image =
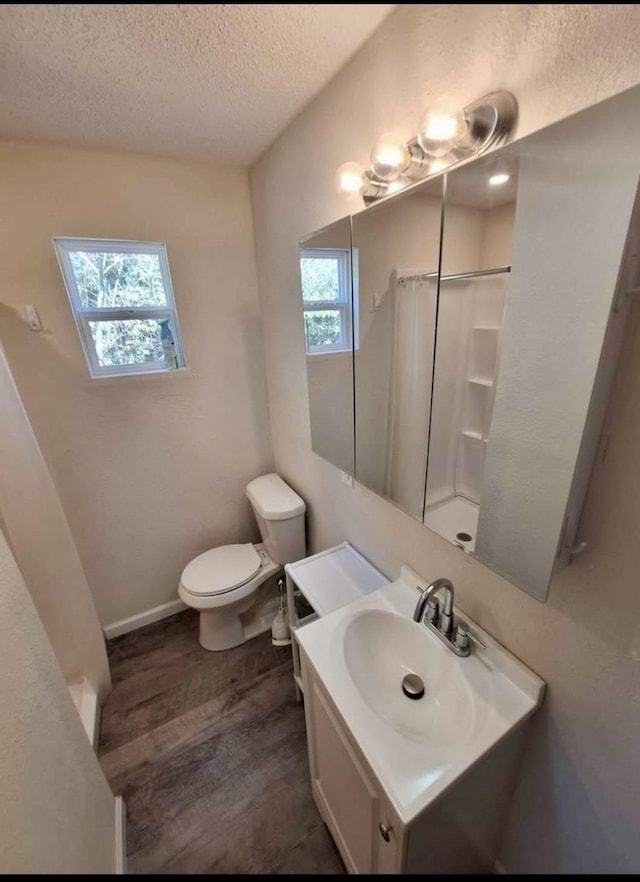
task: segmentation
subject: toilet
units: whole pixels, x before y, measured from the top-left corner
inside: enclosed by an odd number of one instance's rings
[[[270,628],[277,609],[275,594],[265,600],[260,589],[288,563],[301,559],[306,555],[305,532],[305,501],[276,474],[268,474],[251,481],[245,489],[256,518],[262,542],[220,546],[202,553],[186,566],[181,576],[178,593],[184,603],[200,612],[199,641],[203,648],[212,651],[221,651],[241,644]]]

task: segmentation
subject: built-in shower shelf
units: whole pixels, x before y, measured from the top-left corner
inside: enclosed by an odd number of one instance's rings
[[[468,377],[467,382],[477,385],[485,387],[490,387],[494,386],[495,381],[492,379],[475,376],[473,377]]]

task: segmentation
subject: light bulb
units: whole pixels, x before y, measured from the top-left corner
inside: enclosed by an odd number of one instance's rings
[[[489,177],[488,183],[493,186],[497,186],[501,185],[505,183],[510,179],[510,175],[505,172],[496,173]]]
[[[411,156],[405,142],[397,135],[393,133],[385,133],[377,140],[371,154],[372,170],[376,178],[382,181],[389,182],[395,181],[409,166],[411,162]]]
[[[346,198],[353,198],[366,192],[369,186],[369,180],[363,167],[358,162],[346,162],[339,167],[335,176],[335,181],[337,189],[340,195]]]
[[[429,155],[437,157],[445,155],[462,140],[467,130],[467,123],[463,111],[450,97],[443,97],[434,102],[426,111],[421,122],[418,133],[418,142],[423,151]]]

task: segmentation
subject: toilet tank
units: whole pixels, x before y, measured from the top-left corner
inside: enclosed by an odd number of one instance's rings
[[[276,474],[269,474],[256,478],[247,485],[246,492],[255,514],[266,551],[274,562],[282,565],[302,559],[306,554],[305,529],[305,512],[306,508],[304,500]]]

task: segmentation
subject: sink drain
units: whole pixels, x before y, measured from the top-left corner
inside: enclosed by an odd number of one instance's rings
[[[402,686],[403,693],[409,698],[413,700],[420,699],[425,694],[425,689],[423,681],[417,674],[411,673],[403,677]]]

